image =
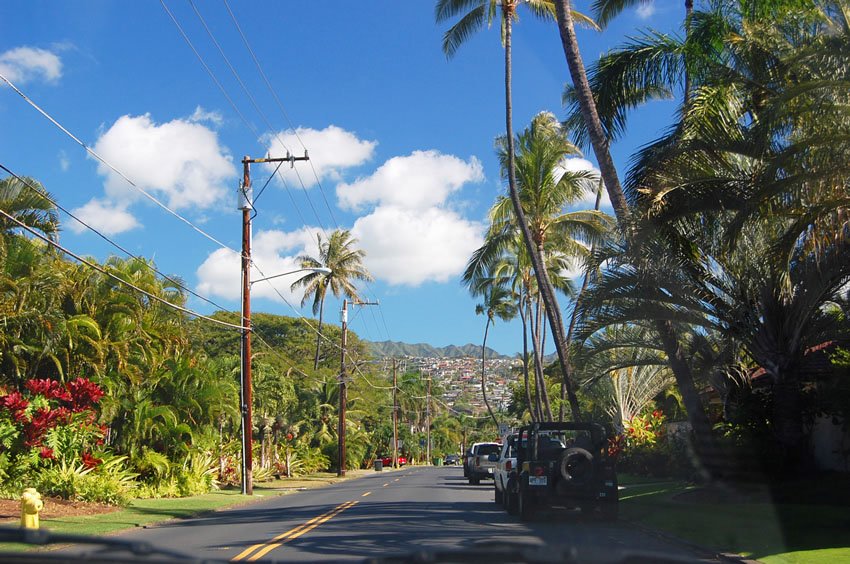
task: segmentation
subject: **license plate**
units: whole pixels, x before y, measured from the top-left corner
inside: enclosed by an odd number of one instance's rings
[[[547,486],[547,476],[529,476],[529,486]]]

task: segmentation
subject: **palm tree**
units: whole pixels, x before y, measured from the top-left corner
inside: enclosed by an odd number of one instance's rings
[[[521,0],[438,0],[435,12],[436,21],[441,22],[460,15],[460,20],[445,33],[443,43],[443,50],[449,58],[456,52],[457,48],[485,23],[492,23],[499,9],[501,13],[501,25],[502,41],[505,52],[505,107],[507,168],[506,168],[510,200],[513,206],[517,224],[531,259],[539,290],[549,322],[563,375],[568,373],[568,353],[563,321],[552,281],[548,278],[548,272],[535,244],[523,210],[516,179],[514,139],[512,119],[512,23],[518,17],[517,10]],[[550,20],[555,14],[553,0],[526,0],[526,4],[535,16]],[[593,21],[579,13],[570,12],[570,22],[579,21],[598,29]]]
[[[487,285],[482,289],[483,303],[477,305],[475,310],[478,315],[485,314],[487,319],[482,345],[481,386],[483,399],[489,414],[498,429],[499,424],[498,420],[493,412],[486,395],[486,344],[490,326],[497,318],[506,321],[514,318],[517,313],[517,308],[513,301],[511,293],[499,285]]]
[[[324,302],[328,287],[337,299],[342,295],[353,300],[360,300],[354,281],[373,281],[372,276],[362,263],[365,256],[365,251],[355,248],[358,240],[353,238],[349,230],[336,229],[332,232],[327,241],[323,241],[321,234],[317,234],[318,257],[303,255],[298,257],[302,268],[318,268],[322,267],[330,269],[331,273],[310,272],[292,284],[291,289],[304,288],[304,296],[301,302],[302,307],[312,296],[313,300],[312,312],[319,317],[314,365],[314,369],[318,368],[322,335],[323,311]]]
[[[39,231],[50,239],[55,241],[58,237],[59,225],[58,213],[47,192],[36,180],[29,178],[8,177],[0,180],[0,209],[25,225]],[[4,216],[0,216],[0,257],[5,257],[8,237],[21,228],[16,222]]]
[[[565,130],[552,113],[542,112],[533,118],[530,126],[521,133],[517,140],[518,152],[515,163],[521,201],[538,255],[544,258],[542,265],[547,279],[551,279],[550,270],[546,264],[556,256],[551,249],[556,249],[560,261],[552,261],[560,269],[588,256],[588,248],[601,243],[613,227],[613,223],[607,215],[598,211],[564,211],[582,199],[586,193],[593,191],[594,176],[586,171],[568,172],[561,167],[564,157],[581,155],[578,149],[569,141]],[[568,332],[562,367],[562,384],[570,403],[573,419],[581,420],[580,409],[571,376],[572,371],[569,356],[571,336]],[[493,208],[492,216],[495,227],[510,222],[515,225],[514,214],[506,199],[501,198]],[[504,139],[499,140],[499,157],[504,171],[508,161]],[[561,284],[559,289],[563,290],[569,287]]]
[[[575,91],[576,100],[607,191],[618,221],[629,245],[633,243],[630,230],[631,214],[609,147],[609,139],[601,121],[580,52],[570,6],[570,0],[555,0],[556,14],[563,50]],[[674,374],[691,424],[697,439],[697,448],[705,452],[714,450],[714,439],[711,425],[694,382],[694,377],[680,344],[675,326],[668,320],[657,320],[656,331],[664,346],[670,367]]]

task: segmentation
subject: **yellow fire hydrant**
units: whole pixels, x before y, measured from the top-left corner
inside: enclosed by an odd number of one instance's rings
[[[39,493],[33,488],[26,488],[21,495],[21,528],[34,529],[39,529],[40,525],[39,520],[39,514],[42,509],[44,504]]]

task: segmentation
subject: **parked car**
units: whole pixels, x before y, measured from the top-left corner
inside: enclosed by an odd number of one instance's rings
[[[381,459],[384,467],[392,467],[392,456],[386,456]],[[407,464],[407,459],[403,456],[398,456],[398,465],[403,466]]]
[[[489,459],[491,454],[498,454],[501,449],[501,444],[494,442],[486,443],[475,443],[470,450],[470,454],[467,458],[467,469],[466,476],[471,484],[479,484],[481,479],[492,479],[495,467],[495,463]]]
[[[490,455],[490,460],[495,462],[494,477],[494,501],[499,504],[503,504],[506,508],[508,486],[511,480],[515,479],[516,471],[516,442],[518,437],[517,433],[506,436],[503,440],[502,447],[499,453]]]
[[[447,465],[457,465],[460,461],[460,456],[456,454],[450,454],[445,457],[444,464]]]
[[[564,422],[560,423],[537,423],[520,429],[516,443],[516,474],[508,489],[508,510],[512,513],[519,513],[521,520],[530,520],[539,510],[556,506],[579,509],[584,513],[598,513],[608,520],[616,520],[618,511],[618,483],[613,460],[607,455],[608,434],[603,426],[595,423]]]

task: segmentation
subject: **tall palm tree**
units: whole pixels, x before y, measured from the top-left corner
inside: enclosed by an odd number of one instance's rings
[[[497,428],[499,423],[489,403],[486,393],[486,344],[490,326],[498,318],[506,322],[517,315],[517,307],[513,301],[511,293],[500,285],[486,285],[482,290],[483,303],[476,305],[475,311],[477,315],[485,314],[487,319],[482,343],[481,380],[482,397],[489,414]]]
[[[291,285],[291,289],[304,288],[304,296],[301,302],[302,307],[311,297],[313,300],[312,313],[319,316],[314,364],[314,369],[318,368],[322,335],[323,311],[324,302],[328,288],[337,299],[342,295],[353,300],[360,300],[354,281],[370,281],[374,279],[362,263],[366,252],[355,247],[358,241],[349,230],[336,229],[332,232],[327,241],[323,241],[321,234],[317,234],[318,257],[303,255],[298,257],[302,268],[317,268],[322,267],[330,269],[330,273],[309,272]]]
[[[551,279],[548,263],[552,256],[552,249],[556,249],[562,261],[554,263],[559,267],[582,260],[588,253],[588,248],[604,241],[613,224],[610,218],[597,210],[565,212],[567,208],[573,206],[594,189],[594,177],[588,171],[567,171],[561,167],[564,158],[581,154],[567,138],[567,133],[552,113],[542,112],[533,118],[530,126],[521,133],[517,140],[518,152],[515,162],[521,201],[538,255],[544,259],[542,265],[547,279]],[[566,336],[562,367],[562,384],[570,403],[572,415],[577,421],[582,417],[573,381],[569,352],[571,335]],[[492,215],[495,226],[508,222],[516,224],[515,216],[508,200],[501,198],[494,207]],[[499,157],[504,171],[507,165],[506,143],[500,138]]]
[[[619,224],[624,233],[627,242],[631,244],[632,236],[630,232],[631,214],[609,147],[609,139],[601,121],[580,52],[569,0],[555,0],[556,14],[562,45],[579,109],[610,200]],[[669,320],[658,320],[656,324],[656,330],[667,354],[670,367],[674,374],[691,424],[697,438],[697,448],[705,452],[714,450],[712,427],[695,384],[693,374],[688,364],[675,327]]]
[[[562,373],[568,373],[568,351],[563,322],[554,287],[545,267],[544,259],[539,253],[523,211],[516,180],[514,138],[512,119],[512,38],[513,22],[518,18],[517,9],[523,2],[535,16],[550,20],[555,14],[553,0],[460,0],[438,0],[435,12],[436,21],[442,22],[460,15],[460,20],[445,33],[442,47],[447,56],[452,57],[459,46],[486,23],[491,24],[501,10],[501,32],[505,55],[505,110],[507,162],[507,176],[510,200],[513,206],[518,227],[529,253],[554,340]],[[570,11],[570,22],[579,21],[598,29],[593,21],[579,13]]]

